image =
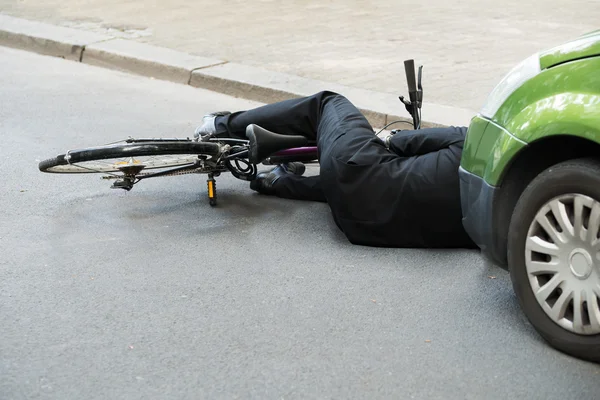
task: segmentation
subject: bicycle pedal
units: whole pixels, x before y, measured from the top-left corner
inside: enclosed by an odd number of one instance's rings
[[[209,202],[210,206],[216,206],[217,202],[216,183],[215,178],[214,180],[214,175],[209,175],[209,177],[207,181],[207,185]]]
[[[123,189],[129,191],[133,188],[133,183],[129,181],[123,180],[117,180],[111,185],[111,189]]]

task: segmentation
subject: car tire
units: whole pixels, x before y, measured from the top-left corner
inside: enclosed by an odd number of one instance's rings
[[[525,315],[540,335],[554,348],[576,357],[600,363],[600,253],[592,243],[600,243],[600,230],[596,231],[596,225],[600,225],[600,161],[593,159],[578,159],[559,163],[543,171],[529,184],[520,197],[511,218],[507,251],[510,276],[516,296]]]

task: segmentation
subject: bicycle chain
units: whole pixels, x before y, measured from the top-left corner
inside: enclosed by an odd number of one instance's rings
[[[221,171],[217,171],[213,170],[207,171],[203,171],[199,168],[194,170],[180,171],[170,173],[158,176],[156,177],[163,177],[183,175],[190,174],[197,174],[215,172],[223,172]],[[127,177],[127,175],[108,175],[101,178],[104,179],[109,180],[116,179],[122,179]],[[148,172],[146,173],[142,173],[136,174],[134,178],[152,175],[154,173]]]
[[[201,173],[207,173],[198,169],[194,169],[196,170],[191,170],[174,172],[167,174],[159,176],[160,177],[165,176],[163,177],[169,176],[184,175],[188,174]],[[136,175],[137,176],[144,176],[151,175],[154,173],[143,173]]]

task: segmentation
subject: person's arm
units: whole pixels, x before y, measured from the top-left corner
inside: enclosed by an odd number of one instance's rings
[[[390,150],[402,157],[409,157],[418,155],[422,155],[443,149],[459,142],[464,141],[467,127],[448,127],[446,128],[430,128],[404,132],[402,131],[397,133],[390,138],[389,146]]]

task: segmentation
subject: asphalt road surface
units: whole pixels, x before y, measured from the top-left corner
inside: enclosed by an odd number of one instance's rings
[[[128,136],[187,136],[206,111],[253,107],[254,103],[188,87],[105,70],[71,62],[0,48],[0,164],[2,171],[0,227],[0,393],[1,399],[149,399],[248,398],[281,399],[327,398],[506,399],[597,399],[600,392],[600,367],[559,353],[542,341],[519,310],[506,272],[484,261],[476,251],[444,251],[371,248],[351,245],[334,225],[326,205],[264,197],[249,190],[247,183],[228,176],[218,177],[219,207],[209,207],[204,176],[195,175],[143,181],[130,192],[112,190],[97,175],[75,176],[43,174],[36,168],[39,161],[71,149],[119,140]]]

